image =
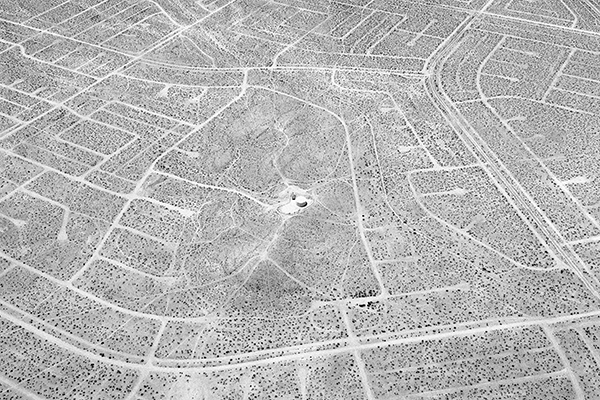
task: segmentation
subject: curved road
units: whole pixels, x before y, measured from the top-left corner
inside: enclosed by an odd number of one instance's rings
[[[465,20],[430,58],[425,67],[427,73],[426,82],[426,89],[433,102],[465,143],[481,163],[501,192],[505,194],[508,200],[524,218],[524,222],[530,226],[559,262],[563,263],[577,275],[594,296],[600,299],[600,283],[597,278],[591,275],[587,269],[570,248],[566,247],[566,242],[559,232],[546,222],[546,217],[537,206],[527,195],[507,168],[481,137],[470,125],[467,120],[463,117],[443,90],[441,83],[441,72],[446,60],[460,44],[472,22],[481,15],[491,2],[487,3],[481,10]]]

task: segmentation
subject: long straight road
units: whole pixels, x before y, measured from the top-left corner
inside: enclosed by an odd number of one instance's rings
[[[464,38],[471,24],[484,12],[487,5],[479,12],[469,17],[442,45],[432,56],[426,64],[426,90],[436,106],[480,162],[498,188],[515,208],[524,221],[534,232],[542,242],[551,252],[559,265],[563,264],[569,268],[576,274],[595,297],[600,298],[600,282],[587,269],[574,253],[567,245],[566,241],[553,225],[548,223],[548,219],[526,192],[499,158],[487,145],[484,139],[472,128],[467,120],[461,114],[443,90],[441,79],[444,62],[448,59]]]

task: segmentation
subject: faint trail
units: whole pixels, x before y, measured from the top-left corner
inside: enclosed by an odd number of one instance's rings
[[[563,370],[553,372],[537,374],[538,375],[530,375],[517,378],[497,380],[466,386],[461,386],[453,387],[446,389],[434,390],[417,393],[419,396],[423,396],[425,398],[431,397],[433,399],[440,395],[456,393],[463,391],[493,387],[497,385],[506,385],[539,381],[543,379],[566,376],[568,377],[568,372]]]
[[[202,367],[187,365],[183,367],[176,365],[170,367],[131,363],[107,358],[79,348],[56,337],[0,309],[0,316],[18,326],[22,327],[53,344],[87,358],[108,364],[139,371],[160,372],[198,372],[231,370],[236,368],[263,365],[268,365],[279,362],[305,359],[309,357],[320,357],[362,350],[386,347],[399,344],[412,343],[418,343],[428,340],[437,340],[452,337],[462,337],[499,330],[507,330],[532,326],[538,326],[542,324],[554,324],[589,317],[600,317],[600,311],[589,312],[580,314],[548,318],[535,318],[520,321],[503,323],[495,325],[457,331],[452,330],[447,332],[423,334],[423,335],[404,338],[366,341],[368,338],[360,338],[361,344],[351,344],[327,350],[307,351],[294,354],[277,356],[266,359],[228,364],[218,366]]]
[[[79,177],[73,177],[37,162],[15,155],[43,168],[43,173],[53,171],[67,177],[75,182],[82,183],[101,191],[111,193],[125,198],[123,206],[114,219],[109,222],[107,231],[100,239],[89,260],[66,282],[13,258],[6,256],[4,251],[0,251],[0,255],[12,262],[7,271],[17,267],[43,278],[50,284],[57,285],[58,289],[40,301],[31,313],[41,304],[45,304],[57,292],[66,289],[95,303],[80,313],[82,314],[97,309],[112,310],[126,314],[121,325],[107,333],[106,340],[125,328],[129,322],[138,317],[147,319],[160,326],[155,336],[148,339],[148,352],[143,356],[132,355],[127,359],[126,349],[122,351],[106,349],[82,338],[53,326],[52,323],[68,316],[62,308],[59,315],[46,321],[20,310],[15,306],[0,299],[0,317],[36,336],[59,348],[71,352],[68,356],[31,377],[26,377],[25,381],[34,379],[41,374],[52,370],[54,366],[59,365],[79,356],[98,364],[100,363],[134,371],[138,374],[131,390],[126,396],[125,400],[141,400],[137,393],[151,373],[158,372],[166,374],[183,373],[187,374],[223,371],[234,371],[232,375],[238,373],[237,368],[250,368],[260,366],[273,366],[277,368],[277,363],[296,362],[298,366],[296,378],[299,384],[301,396],[303,400],[311,396],[310,389],[310,374],[308,364],[313,357],[324,357],[344,354],[353,355],[359,374],[353,368],[352,375],[356,378],[360,377],[367,400],[377,400],[369,379],[369,372],[361,355],[363,350],[376,349],[384,349],[391,346],[406,344],[416,344],[426,341],[434,341],[452,337],[466,337],[472,335],[503,330],[512,330],[532,326],[542,326],[564,365],[565,369],[517,378],[478,383],[470,386],[452,387],[445,389],[422,392],[428,397],[435,397],[456,391],[490,387],[494,385],[529,382],[545,378],[556,378],[567,377],[571,380],[578,400],[582,400],[584,396],[580,381],[570,364],[558,341],[553,335],[550,324],[600,317],[600,310],[574,315],[562,315],[548,318],[536,317],[509,317],[505,319],[497,318],[491,322],[483,321],[471,321],[454,325],[434,326],[422,331],[404,331],[396,325],[392,325],[391,333],[360,336],[361,332],[381,332],[377,330],[355,330],[350,314],[351,307],[374,301],[384,301],[384,306],[394,308],[393,301],[385,301],[419,294],[452,290],[468,290],[469,286],[461,283],[453,286],[429,289],[420,292],[400,293],[391,296],[386,289],[378,265],[392,260],[375,260],[371,246],[368,234],[373,231],[364,226],[362,215],[364,209],[362,203],[367,204],[365,197],[361,197],[359,173],[357,174],[358,157],[354,157],[352,143],[354,131],[350,130],[351,122],[346,123],[342,116],[331,110],[290,94],[266,87],[248,85],[248,73],[253,70],[282,71],[323,71],[331,73],[332,83],[337,85],[335,81],[336,70],[391,73],[390,70],[355,67],[341,68],[297,67],[277,66],[278,57],[294,46],[328,19],[325,19],[291,43],[275,56],[273,66],[265,69],[261,67],[241,68],[200,68],[199,71],[243,71],[243,83],[231,87],[240,88],[239,94],[233,93],[226,98],[229,102],[199,124],[190,129],[187,134],[181,134],[174,144],[163,150],[145,171],[141,177],[135,184],[135,189],[130,195],[123,195],[100,187],[84,180],[89,173],[96,171],[95,167]],[[189,183],[201,188],[224,191],[246,198],[264,208],[271,209],[275,206],[267,202],[271,201],[237,187],[223,187],[200,183],[169,173],[155,170],[157,163],[164,159],[165,155],[173,151],[192,135],[197,134],[208,124],[236,103],[246,100],[247,88],[257,88],[285,96],[325,112],[334,117],[344,129],[344,137],[350,173],[345,178],[352,183],[356,230],[351,239],[362,243],[373,275],[377,281],[380,293],[376,296],[322,302],[317,307],[324,305],[337,308],[341,316],[341,322],[336,315],[336,323],[342,322],[345,327],[335,328],[336,333],[340,331],[340,336],[324,336],[342,338],[293,346],[244,353],[220,358],[188,359],[173,359],[157,358],[156,354],[161,344],[162,337],[168,324],[172,321],[191,323],[213,323],[212,315],[194,318],[180,317],[169,317],[145,313],[150,303],[143,307],[132,307],[138,311],[132,311],[125,305],[120,306],[96,296],[93,290],[89,293],[74,286],[73,282],[82,277],[93,261],[106,260],[130,272],[136,272],[143,276],[167,283],[171,282],[171,277],[161,277],[139,271],[123,263],[111,260],[100,255],[104,246],[115,229],[125,228],[119,222],[136,199],[143,199],[180,213],[185,217],[192,217],[193,211],[164,203],[146,197],[142,190],[149,177],[154,173]],[[530,24],[547,25],[567,31],[584,32],[596,35],[600,34],[575,28],[577,20],[571,28],[558,27],[552,24],[538,23],[519,18],[507,17],[490,13],[485,10],[496,0],[488,0],[480,10],[471,11],[461,10],[472,14],[451,33],[428,61],[424,75],[418,72],[404,75],[419,78],[427,77],[426,83],[429,95],[448,121],[478,160],[478,165],[483,167],[494,183],[524,221],[531,228],[546,247],[560,260],[564,260],[569,268],[573,270],[592,293],[600,299],[600,282],[592,282],[584,273],[585,267],[542,211],[528,195],[494,153],[485,148],[485,141],[470,128],[466,119],[462,119],[454,106],[442,90],[439,73],[444,63],[459,44],[463,34],[475,19],[483,15],[494,15],[494,17],[526,22]],[[137,55],[127,53],[84,42],[44,30],[34,28],[18,23],[14,24],[41,33],[46,33],[108,52],[127,56],[129,61],[100,79],[68,68],[61,67],[25,54],[24,46],[20,43],[14,46],[19,47],[23,58],[28,58],[43,65],[51,64],[52,66],[94,79],[94,83],[59,102],[45,100],[37,96],[37,92],[25,95],[48,102],[52,106],[41,115],[21,126],[27,126],[40,120],[54,110],[63,107],[65,103],[105,82],[110,78],[124,73],[128,69],[141,61],[153,51],[160,48],[189,29],[237,1],[233,0],[228,2],[205,15],[189,26],[185,26],[175,21],[160,4],[160,1],[147,0],[160,10],[177,28]],[[238,274],[249,273],[240,285],[229,291],[227,299],[220,307],[225,307],[228,303],[248,281],[261,261],[269,261],[292,281],[308,289],[312,289],[269,258],[269,249],[276,242],[285,226],[284,219],[278,228],[270,231],[273,235],[271,240],[264,240],[253,249],[257,253],[256,248],[263,251],[252,257],[239,269],[227,276],[224,280]],[[419,169],[406,174],[408,183],[416,201],[430,217],[458,234],[491,251],[517,267],[539,271],[549,271],[563,268],[564,264],[559,264],[555,267],[546,269],[529,267],[520,263],[469,234],[464,230],[447,222],[426,207],[421,194],[417,191],[410,179],[411,174]],[[38,178],[39,174],[17,187],[14,191],[0,200],[18,191],[34,197],[41,198],[50,203],[68,210],[67,206],[23,188],[30,182]],[[35,400],[46,400],[20,387],[23,383],[16,383],[0,375],[0,382],[11,388],[15,388],[26,397]],[[196,354],[197,347],[204,338],[204,327],[199,333],[194,331],[174,348],[170,348],[168,355],[174,354],[187,340],[197,334],[196,346],[191,353],[192,357]],[[423,149],[435,167],[421,170],[449,170],[462,167],[441,167],[421,141],[420,137],[415,135],[419,145],[413,147]],[[254,383],[247,377],[243,377],[239,380],[243,399],[251,398]],[[375,158],[378,164],[380,177],[383,184],[383,176],[373,126],[368,121],[375,151]],[[361,25],[377,11],[368,7],[373,2],[369,2],[363,6],[356,7],[371,11],[345,35],[347,36]],[[83,379],[68,391],[65,399],[78,387],[85,385],[100,372],[96,372]],[[153,14],[109,38],[105,42],[156,15]],[[65,239],[65,227],[69,217],[65,213],[59,239]],[[438,20],[434,20],[429,22],[412,41],[416,40]],[[151,298],[155,301],[163,296],[140,295],[136,298]],[[28,362],[45,362],[44,354]],[[477,295],[487,299],[493,297],[482,290]],[[203,301],[202,294],[189,303],[196,302],[196,306]],[[154,65],[165,65],[175,68],[178,66],[157,62],[147,62]],[[234,320],[234,315],[223,315],[223,320]],[[100,155],[95,151],[73,144],[73,146]],[[392,101],[399,113],[403,112],[392,97]],[[408,127],[415,131],[404,114],[403,115]],[[537,225],[528,222],[526,217],[531,217]],[[395,213],[388,202],[386,193],[385,200],[390,210]],[[345,156],[341,154],[337,160],[341,163]],[[189,266],[181,264],[185,274]],[[334,332],[334,328],[316,328]],[[175,395],[172,387],[166,395]],[[182,339],[186,335],[179,335],[174,342]],[[288,6],[289,1],[283,1],[280,5]],[[89,118],[72,112],[84,120]],[[0,393],[6,393],[9,389],[1,389]],[[92,389],[95,396],[100,389]],[[348,0],[350,6],[357,0]],[[184,14],[174,13],[175,18]],[[278,2],[266,1],[268,5]],[[343,337],[344,328],[348,337]],[[128,79],[150,80],[128,77]],[[8,130],[8,134],[12,134],[15,130]],[[361,263],[365,262],[361,253]],[[0,272],[0,282],[4,274]],[[181,290],[191,290],[190,286]],[[445,7],[449,9],[461,9],[452,7]],[[350,204],[349,193],[346,198]],[[9,20],[0,18],[0,22]],[[404,20],[404,17],[392,30]],[[135,359],[142,360],[136,364]],[[344,56],[348,53],[337,53]],[[103,384],[107,383],[102,376]],[[180,68],[188,71],[193,69]],[[590,347],[589,340],[585,343]],[[158,242],[164,242],[155,237]],[[244,326],[238,329],[248,329]],[[140,108],[136,106],[129,106],[133,108]],[[193,85],[180,85],[188,87]],[[114,357],[105,356],[104,353]],[[597,361],[600,357],[595,355]]]
[[[11,390],[15,392],[24,396],[28,400],[48,400],[47,398],[41,397],[34,393],[30,391],[19,386],[19,384],[15,382],[10,380],[2,375],[0,375],[0,383],[11,388],[9,389],[4,389],[0,388],[0,394],[5,393],[10,393]]]
[[[350,320],[348,316],[348,311],[346,305],[340,302],[338,308],[342,317],[347,332],[349,345],[355,348],[352,352],[353,355],[358,368],[363,387],[368,400],[376,400],[370,385],[367,372],[359,350],[360,344],[355,334]]]
[[[497,18],[515,21],[523,23],[525,25],[534,25],[548,27],[555,29],[569,32],[586,34],[592,36],[600,36],[600,32],[597,32],[583,29],[552,24],[546,22],[536,21],[518,17],[499,14],[494,13],[486,11],[482,11],[481,14],[486,15]]]
[[[568,189],[556,176],[537,156],[525,142],[501,116],[493,106],[489,102],[487,97],[484,93],[481,86],[481,73],[486,63],[498,49],[501,49],[505,41],[505,37],[502,38],[479,66],[477,71],[476,80],[476,84],[479,95],[482,102],[498,120],[507,131],[511,133],[517,142],[521,144],[526,151],[531,154],[531,159],[537,161],[544,171],[551,179],[563,192],[579,209],[579,210],[596,228],[600,228],[600,224],[589,213],[582,205],[572,194]],[[574,52],[574,49],[572,49],[558,70],[553,81],[549,86],[544,97],[550,92],[555,81],[561,76],[561,72]],[[536,206],[538,213],[545,215],[541,209]],[[548,217],[547,220],[548,225],[554,226]],[[547,104],[542,98],[542,103]],[[555,227],[554,229],[558,231]]]
[[[184,31],[193,27],[236,1],[237,0],[232,0],[201,18],[193,24],[187,27],[183,27],[168,34],[160,40],[138,55],[133,57],[127,53],[127,55],[130,59],[129,61],[120,67],[112,71],[102,78],[97,78],[96,82],[73,94],[62,101],[55,103],[48,110],[32,120],[28,122],[27,126],[32,124],[63,104],[83,93],[99,85],[114,75],[124,71],[145,57],[149,53],[159,48]],[[105,51],[114,51],[111,49],[87,43],[88,42],[81,42],[81,43],[95,47],[97,47]],[[28,29],[36,30],[36,29],[17,23],[15,24]],[[0,21],[12,23],[13,22],[0,18]],[[70,70],[72,72],[79,74],[79,72]],[[67,37],[65,38],[73,40],[72,38]]]
[[[559,356],[563,365],[564,365],[567,375],[571,381],[576,395],[576,400],[584,400],[586,397],[581,385],[577,376],[573,370],[568,359],[551,329],[547,324],[542,324],[541,326],[552,345],[554,349]]]
[[[373,273],[378,283],[379,287],[381,293],[387,293],[386,289],[372,253],[371,248],[365,234],[365,228],[360,214],[362,209],[359,193],[355,169],[354,161],[352,157],[352,145],[349,128],[344,120],[340,116],[324,107],[318,105],[307,100],[270,88],[262,86],[252,85],[252,87],[261,89],[282,95],[286,97],[292,98],[300,102],[321,110],[334,117],[344,127],[346,145],[351,176],[354,195],[354,200],[356,211],[356,222],[358,231],[365,250]]]
[[[470,17],[452,34],[427,62],[426,69],[431,72],[426,79],[428,92],[437,107],[474,155],[479,160],[486,165],[485,170],[495,184],[519,214],[524,222],[536,233],[543,243],[559,261],[563,262],[571,268],[582,282],[595,297],[600,298],[600,283],[587,269],[571,250],[565,247],[565,241],[535,203],[498,158],[489,148],[458,111],[444,93],[441,83],[441,70],[446,60],[460,43],[462,37],[476,17],[482,14],[493,1],[491,0],[476,14]]]
[[[197,322],[206,322],[208,317],[167,317],[159,315],[140,312],[121,307],[78,288],[67,282],[62,281],[52,276],[40,271],[9,256],[5,252],[0,252],[3,257],[11,261],[16,265],[35,274],[43,277],[61,287],[69,289],[86,298],[94,302],[122,313],[130,316],[162,321],[174,321]]]
[[[556,266],[551,268],[538,268],[525,265],[513,259],[502,252],[474,237],[465,231],[460,229],[444,220],[432,211],[422,202],[421,197],[424,196],[417,192],[410,178],[411,174],[407,174],[407,179],[415,200],[424,211],[432,218],[441,224],[447,227],[454,232],[473,241],[475,243],[485,248],[519,268],[537,271],[550,271],[564,268],[560,266]]]
[[[243,97],[245,93],[245,88],[243,85],[240,93],[203,122],[188,134],[184,136],[167,148],[163,150],[162,155],[152,162],[143,175],[138,181],[133,193],[136,194],[140,192],[144,183],[147,179],[154,171],[154,167],[163,157],[167,153],[189,138],[193,134],[195,133]],[[105,243],[108,239],[116,223],[117,224],[128,209],[133,200],[139,197],[138,195],[129,197],[119,213],[114,219],[106,233],[100,241],[91,257],[88,261],[78,272],[74,274],[68,282],[72,287],[72,283],[80,277],[91,263],[96,260]]]

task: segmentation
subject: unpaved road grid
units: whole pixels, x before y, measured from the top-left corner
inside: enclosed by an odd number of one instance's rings
[[[600,2],[591,0],[0,0],[0,400],[103,399],[109,400],[316,399],[327,400],[600,399]]]

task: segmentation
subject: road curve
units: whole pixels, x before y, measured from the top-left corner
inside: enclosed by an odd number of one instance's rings
[[[600,298],[600,283],[597,278],[592,275],[574,253],[566,244],[565,240],[557,230],[546,222],[546,217],[526,194],[517,181],[498,157],[489,147],[479,134],[472,128],[467,120],[463,117],[443,90],[441,82],[441,73],[445,60],[449,57],[462,41],[472,22],[477,19],[486,7],[485,6],[478,12],[466,19],[437,50],[428,61],[425,67],[426,75],[426,91],[435,105],[479,161],[483,164],[483,167],[511,203],[524,218],[524,222],[530,226],[559,262],[563,264],[575,273],[595,297]]]

